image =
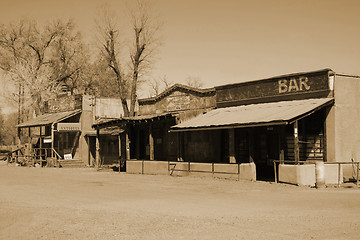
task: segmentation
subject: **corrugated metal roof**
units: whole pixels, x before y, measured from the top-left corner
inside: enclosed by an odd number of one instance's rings
[[[215,127],[230,127],[253,126],[261,124],[267,125],[280,124],[285,124],[322,107],[332,102],[333,98],[322,98],[318,99],[312,99],[288,101],[246,105],[224,108],[219,108],[174,126],[170,129],[180,131],[195,129],[207,129]]]
[[[45,114],[33,119],[21,124],[20,124],[16,126],[20,128],[25,127],[31,127],[48,125],[58,122],[75,115],[81,112],[81,110],[72,110],[74,111],[61,112],[57,113]]]

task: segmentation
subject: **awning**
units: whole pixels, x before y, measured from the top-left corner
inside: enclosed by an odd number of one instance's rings
[[[160,120],[171,118],[175,118],[175,115],[172,113],[159,113],[161,114],[142,115],[131,117],[125,117],[117,119],[101,119],[96,123],[91,126],[96,129],[99,128],[99,129],[108,127],[113,126],[123,126],[129,123],[133,124],[140,123],[144,123],[144,122]]]
[[[20,128],[29,127],[33,127],[49,125],[55,123],[56,123],[68,118],[80,113],[81,113],[81,110],[72,110],[74,111],[61,112],[57,113],[45,114],[33,119],[21,124],[17,125],[16,127]]]
[[[325,106],[332,104],[334,100],[331,98],[322,98],[318,99],[312,99],[276,102],[237,106],[236,107],[220,108],[213,110],[172,127],[170,131],[180,131],[203,130],[226,128],[263,126],[276,125],[282,125],[291,123],[296,120],[309,115]]]
[[[99,134],[102,135],[118,135],[124,132],[126,130],[118,128],[114,128],[112,129],[100,129]],[[85,135],[90,136],[95,136],[97,135],[96,130],[90,130],[92,131],[87,131],[86,130]]]

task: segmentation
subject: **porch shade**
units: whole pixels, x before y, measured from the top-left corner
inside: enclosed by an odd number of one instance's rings
[[[63,120],[73,116],[81,112],[81,110],[74,110],[72,111],[63,112],[55,113],[45,114],[33,119],[26,122],[20,124],[15,127],[19,127],[17,128],[31,127],[44,126],[59,122]]]
[[[126,130],[118,128],[114,128],[112,129],[100,129],[100,130],[99,134],[102,135],[118,135],[124,132]],[[90,136],[95,136],[97,135],[96,130],[89,130],[91,131],[87,131],[86,130],[85,135]]]
[[[329,105],[333,103],[333,98],[322,98],[318,99],[312,99],[276,102],[256,104],[238,106],[234,107],[222,108],[215,109],[187,121],[171,127],[170,131],[180,131],[203,130],[229,128],[263,126],[276,125],[285,125],[309,115],[325,106]]]

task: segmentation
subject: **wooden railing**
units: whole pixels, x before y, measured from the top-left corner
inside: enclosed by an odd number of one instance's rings
[[[56,164],[58,164],[58,161],[62,159],[61,155],[53,148],[33,148],[26,151],[24,147],[16,149],[8,154],[8,163],[13,162],[17,163],[21,165],[30,165],[35,166],[35,164],[40,164],[41,167],[45,161],[46,162],[49,157],[50,158],[55,157],[56,159]],[[25,152],[29,152],[26,155]]]

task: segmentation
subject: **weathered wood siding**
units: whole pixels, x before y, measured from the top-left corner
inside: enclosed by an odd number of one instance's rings
[[[155,100],[149,101],[139,100],[139,115],[144,115],[166,113],[172,112],[177,113],[183,113],[180,118],[188,119],[202,113],[208,109],[215,107],[215,92],[207,93],[206,94],[187,91],[182,89],[178,89],[163,97],[159,98]]]
[[[274,101],[291,100],[314,98],[324,97],[328,97],[331,93],[329,85],[329,74],[330,70],[323,70],[323,71],[276,77],[262,80],[227,85],[216,87],[216,103],[217,107],[224,107],[245,104],[261,103]]]

